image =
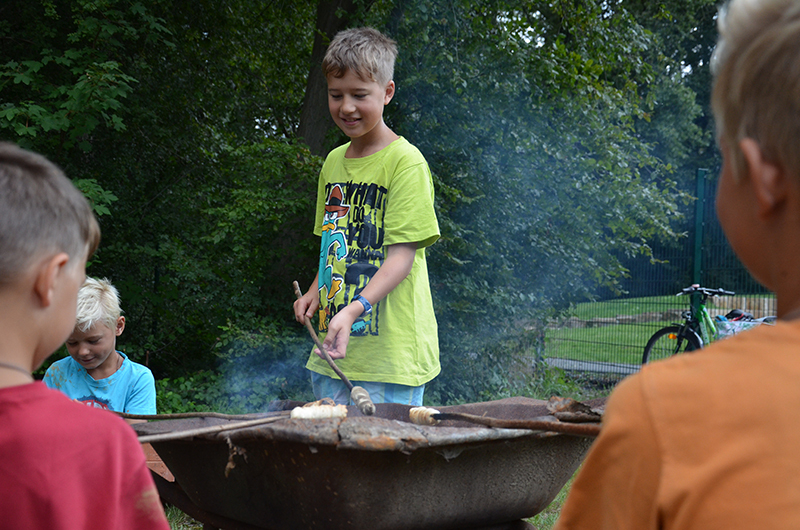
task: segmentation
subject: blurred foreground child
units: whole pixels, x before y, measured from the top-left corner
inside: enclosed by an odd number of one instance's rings
[[[558,529],[678,529],[682,530],[735,529],[781,530],[800,528],[800,371],[800,125],[800,3],[796,0],[731,0],[718,18],[719,40],[711,66],[715,76],[712,100],[723,163],[717,195],[717,214],[734,251],[755,278],[777,295],[779,320],[776,326],[761,326],[696,352],[653,363],[620,383],[608,400],[603,428],[574,483],[557,524]]]
[[[85,278],[85,261],[97,247],[101,233],[87,201],[58,168],[43,157],[7,143],[0,143],[0,338],[0,499],[0,526],[11,529],[42,530],[128,529],[169,530],[143,451],[132,429],[115,414],[81,405],[34,380],[31,373],[63,343],[75,326],[77,292]]]

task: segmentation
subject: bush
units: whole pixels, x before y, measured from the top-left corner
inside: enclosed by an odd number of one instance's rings
[[[461,403],[485,401],[515,396],[523,396],[546,400],[553,395],[581,397],[583,389],[576,383],[569,380],[561,370],[550,367],[540,361],[542,333],[537,329],[520,328],[516,330],[471,332],[451,333],[442,333],[440,327],[440,341],[442,373],[426,387],[425,400],[428,405],[449,405]]]
[[[196,411],[213,411],[234,414],[264,412],[273,400],[290,400],[309,401],[313,399],[309,375],[304,366],[311,347],[310,338],[290,330],[281,330],[279,324],[260,322],[248,330],[230,324],[222,328],[222,333],[214,348],[218,366],[216,371],[201,371],[185,376],[161,379],[157,383],[158,409],[160,413],[172,413]]]

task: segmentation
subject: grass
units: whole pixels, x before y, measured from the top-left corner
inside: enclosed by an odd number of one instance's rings
[[[560,514],[562,508],[575,476],[575,474],[564,486],[553,501],[543,510],[538,514],[525,520],[533,526],[538,530],[551,530],[554,526]]]
[[[672,310],[682,310],[688,307],[688,297],[658,296],[577,304],[572,310],[570,320],[559,324],[564,327],[551,327],[546,330],[545,339],[545,356],[583,361],[636,364],[640,363],[645,345],[654,332],[673,321],[647,321],[657,315],[652,314]],[[632,318],[640,317],[641,321],[617,323],[617,319],[623,320],[627,317]],[[650,313],[650,318],[641,317]]]
[[[586,361],[634,364],[640,363],[644,348],[650,337],[659,329],[674,322],[680,321],[679,311],[688,309],[689,297],[668,296],[646,297],[577,304],[571,311],[571,318],[548,328],[545,334],[545,357]],[[765,299],[774,305],[773,295],[742,295],[719,302],[726,305],[713,309],[713,302],[708,306],[712,314],[724,313],[734,308],[727,305],[742,307],[748,303],[759,305]],[[677,310],[672,316],[659,318],[659,313]],[[754,310],[745,306],[745,310]]]
[[[196,521],[177,508],[171,505],[165,505],[165,511],[171,530],[203,530],[203,524]]]
[[[658,296],[656,297],[647,297],[583,303],[576,305],[574,309],[574,316],[582,320],[590,320],[596,318],[621,315],[629,316],[672,308],[688,308],[688,298],[673,296]]]
[[[600,327],[547,329],[545,337],[545,349],[547,357],[557,357],[578,360],[635,364],[641,362],[644,346],[649,338],[654,332],[669,322],[658,322],[645,324],[619,324]]]

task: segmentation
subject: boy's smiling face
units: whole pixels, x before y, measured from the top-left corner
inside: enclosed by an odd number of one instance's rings
[[[70,356],[82,366],[91,375],[97,379],[105,378],[116,370],[118,360],[115,355],[116,337],[120,335],[124,329],[125,320],[122,316],[118,318],[114,330],[101,322],[96,323],[84,332],[76,328],[65,343]]]
[[[390,81],[384,86],[374,81],[366,81],[362,79],[352,70],[348,70],[343,77],[327,76],[329,112],[337,126],[352,140],[362,142],[369,142],[379,134],[383,120],[382,115],[384,107],[392,98],[394,94],[394,82]]]

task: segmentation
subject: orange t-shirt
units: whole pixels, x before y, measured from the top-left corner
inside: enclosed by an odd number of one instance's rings
[[[779,323],[774,326],[762,326],[713,344],[700,352],[681,355],[643,367],[641,372],[622,381],[607,402],[602,432],[593,445],[571,489],[556,526],[557,530],[578,529],[678,529],[682,530],[781,529],[800,528],[800,322]]]

